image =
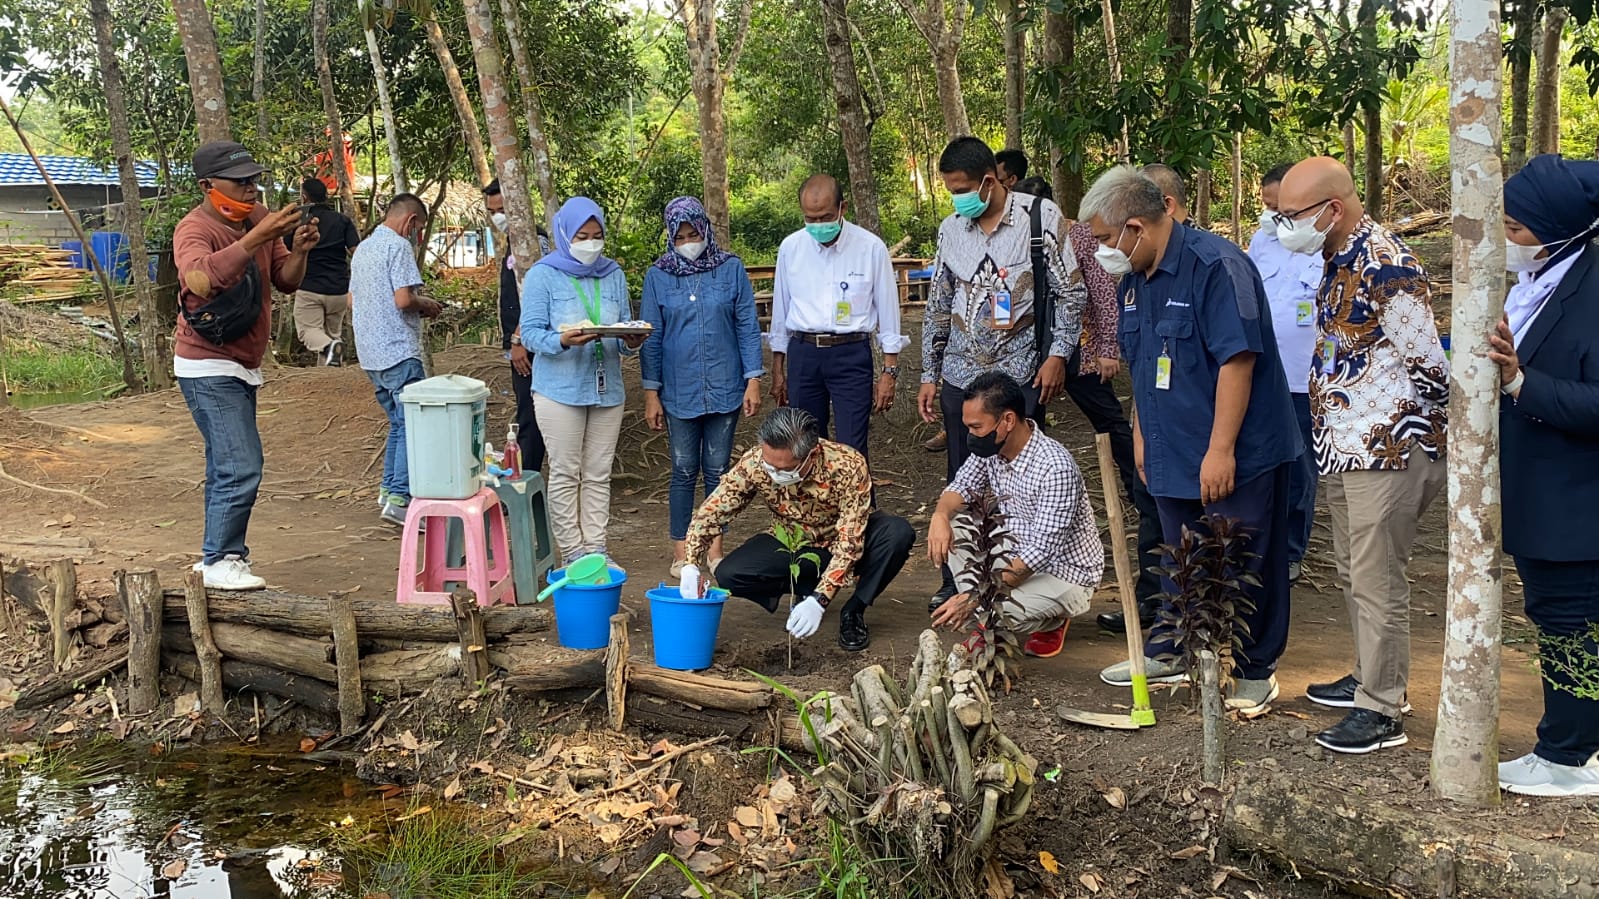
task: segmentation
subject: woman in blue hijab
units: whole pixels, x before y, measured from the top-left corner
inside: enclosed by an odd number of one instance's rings
[[[612,466],[623,419],[625,398],[619,356],[635,351],[643,337],[606,338],[562,328],[585,321],[602,326],[632,319],[626,278],[617,262],[604,256],[605,224],[603,211],[590,198],[573,197],[561,207],[551,222],[556,251],[541,257],[525,277],[522,292],[521,330],[524,343],[536,356],[531,383],[536,417],[547,447],[550,470],[547,499],[553,535],[565,565],[587,553],[609,554],[607,541]]]
[[[695,506],[696,489],[703,473],[705,496],[714,492],[729,464],[735,430],[741,413],[751,417],[760,409],[762,368],[761,335],[752,286],[741,259],[720,248],[706,212],[698,199],[685,196],[673,199],[665,209],[665,251],[646,274],[640,315],[655,328],[641,350],[642,385],[646,393],[645,417],[651,430],[668,430],[672,469],[669,494],[669,525],[674,551],[671,575],[678,578],[684,563],[684,543]],[[712,565],[723,555],[719,537],[708,550]]]
[[[1501,787],[1516,794],[1561,797],[1599,796],[1599,698],[1591,695],[1599,657],[1599,503],[1599,246],[1592,242],[1599,229],[1599,162],[1567,161],[1555,154],[1536,157],[1504,184],[1507,267],[1518,278],[1505,303],[1505,317],[1490,336],[1490,359],[1501,368],[1502,541],[1523,582],[1525,615],[1539,628],[1544,707],[1533,752],[1498,766]],[[1587,673],[1585,694],[1579,671]]]

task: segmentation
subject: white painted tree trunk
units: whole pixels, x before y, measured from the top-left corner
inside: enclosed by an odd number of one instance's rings
[[[523,39],[521,22],[516,0],[501,0],[500,4],[504,22],[504,29],[521,85],[521,96],[533,165],[534,180],[538,188],[546,223],[552,222],[560,204],[554,185],[548,138],[544,126],[544,114],[535,74]],[[539,250],[535,240],[534,251]]]
[[[199,143],[233,139],[229,120],[223,75],[214,27],[205,0],[172,0],[176,24],[187,62],[189,83],[196,111],[196,125]]]
[[[1502,315],[1505,285],[1502,174],[1501,165],[1502,43],[1498,0],[1455,0],[1450,7],[1450,146],[1454,240],[1451,389],[1448,464],[1449,579],[1444,662],[1431,767],[1432,788],[1439,797],[1475,805],[1496,806],[1500,798],[1497,776],[1501,622],[1500,469],[1498,438],[1499,370],[1487,357],[1487,335]]]
[[[516,115],[504,78],[502,56],[497,37],[490,0],[467,0],[463,3],[487,123],[508,220],[509,238],[519,281],[539,255],[529,193],[517,136]]]
[[[390,160],[393,194],[410,192],[410,187],[403,163],[399,142],[397,124],[389,89],[387,72],[374,28],[367,22],[363,29],[369,56],[372,66],[380,110],[384,125],[386,142]]]

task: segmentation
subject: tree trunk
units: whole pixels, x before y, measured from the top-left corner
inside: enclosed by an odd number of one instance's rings
[[[691,84],[697,107],[705,208],[721,245],[728,246],[730,221],[725,122],[723,100],[724,89],[716,27],[714,0],[683,0],[682,11],[691,75]]]
[[[119,172],[122,195],[123,222],[120,229],[128,236],[131,279],[140,315],[140,344],[147,382],[154,389],[163,389],[172,386],[169,348],[150,280],[140,189],[134,155],[122,73],[115,51],[108,0],[91,0],[91,18],[94,24],[98,57],[105,91],[112,148]]]
[[[1111,78],[1112,93],[1119,93],[1122,80],[1122,73],[1117,38],[1117,32],[1112,0],[1101,0],[1102,23]],[[1124,113],[1121,118],[1121,137],[1116,149],[1116,155],[1123,164],[1130,162],[1130,143],[1129,124]]]
[[[398,128],[389,89],[388,76],[375,31],[368,23],[364,23],[364,35],[373,71],[389,156],[394,194],[409,192],[410,188],[403,164],[398,135]]]
[[[270,128],[269,117],[265,100],[266,96],[265,82],[266,42],[266,0],[255,0],[253,69],[252,74],[252,101],[256,108],[256,140],[262,148],[267,147]]]
[[[1193,206],[1190,210],[1190,216],[1198,225],[1202,229],[1207,229],[1211,227],[1211,212],[1213,188],[1213,177],[1210,169],[1200,169],[1195,176],[1195,193]]]
[[[1353,119],[1344,122],[1341,134],[1341,140],[1343,151],[1343,160],[1353,179],[1357,170],[1356,129]]]
[[[939,38],[932,51],[938,95],[947,138],[952,140],[958,137],[970,135],[972,131],[965,103],[958,63],[959,44],[945,31]]]
[[[1232,236],[1235,243],[1243,244],[1242,220],[1243,176],[1242,165],[1242,148],[1243,136],[1241,131],[1233,134],[1230,175],[1232,182],[1231,188],[1232,202],[1231,214]]]
[[[337,103],[328,50],[328,0],[313,0],[312,9],[314,56],[316,60],[317,76],[330,138],[332,158],[339,192],[346,214],[353,218],[359,216],[349,176],[349,164],[341,116]]]
[[[871,133],[864,105],[864,95],[859,82],[847,18],[847,0],[822,0],[821,7],[824,29],[824,43],[830,64],[841,137],[848,168],[855,222],[875,234],[881,231],[879,198],[871,163],[870,143]]]
[[[551,222],[559,206],[559,199],[554,185],[548,138],[544,126],[544,115],[536,77],[523,39],[521,22],[516,0],[501,0],[500,6],[504,20],[504,28],[522,89],[523,110],[529,139],[529,148],[532,158],[534,180],[539,191],[546,223]],[[536,261],[540,251],[536,239],[533,244],[534,257],[529,262]]]
[[[1069,165],[1059,145],[1052,140],[1049,152],[1050,178],[1057,204],[1069,217],[1074,217],[1084,192],[1083,177],[1080,166]],[[1064,12],[1047,12],[1045,23],[1044,58],[1047,66],[1056,71],[1069,71],[1075,64],[1075,25]]]
[[[1025,36],[1020,19],[1019,0],[1006,0],[1002,7],[1002,19],[1001,24],[1005,62],[1005,139],[1007,148],[1023,149],[1024,145],[1022,124],[1025,92]]]
[[[175,19],[187,63],[187,73],[195,109],[199,143],[233,139],[228,114],[224,80],[214,27],[205,0],[172,0]]]
[[[1540,154],[1560,152],[1560,76],[1562,72],[1562,34],[1569,12],[1565,7],[1555,6],[1548,9],[1544,19],[1537,62],[1536,100],[1534,130],[1536,151]]]
[[[1455,0],[1450,12],[1450,147],[1454,246],[1452,326],[1454,368],[1450,388],[1452,413],[1449,454],[1449,583],[1443,671],[1431,763],[1431,780],[1435,794],[1456,801],[1492,807],[1501,801],[1497,773],[1501,629],[1501,587],[1498,418],[1500,371],[1487,357],[1486,337],[1502,314],[1505,287],[1502,174],[1500,161],[1502,53],[1498,0]]]
[[[1523,1],[1515,7],[1516,15],[1513,21],[1512,52],[1510,61],[1511,81],[1510,93],[1511,115],[1509,131],[1507,137],[1508,149],[1507,174],[1513,174],[1524,165],[1529,155],[1529,115],[1531,103],[1531,76],[1534,36],[1538,29],[1537,4]]]
[[[429,43],[443,70],[447,86],[461,126],[461,131],[479,186],[487,185],[493,176],[487,160],[478,121],[458,67],[435,15],[431,15],[422,20]]]
[[[1384,180],[1381,106],[1374,102],[1363,109],[1364,123],[1364,176],[1364,205],[1369,214],[1378,221],[1383,220],[1384,198]]]
[[[474,61],[507,216],[509,220],[508,229],[518,283],[539,256],[535,225],[517,136],[516,113],[507,88],[490,0],[465,0],[464,7],[467,27],[474,51]]]

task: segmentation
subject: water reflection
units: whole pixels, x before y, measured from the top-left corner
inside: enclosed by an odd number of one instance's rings
[[[125,899],[162,896],[187,899],[337,899],[358,895],[340,876],[338,863],[315,846],[328,834],[328,823],[348,816],[363,820],[373,807],[362,803],[364,791],[354,778],[257,754],[215,753],[166,761],[134,760],[53,762],[0,771],[0,895],[12,899]]]

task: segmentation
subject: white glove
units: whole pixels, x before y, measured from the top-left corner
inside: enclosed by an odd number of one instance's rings
[[[800,604],[794,607],[788,620],[787,629],[789,634],[800,639],[808,638],[817,631],[826,611],[817,595],[813,594],[804,599]]]

